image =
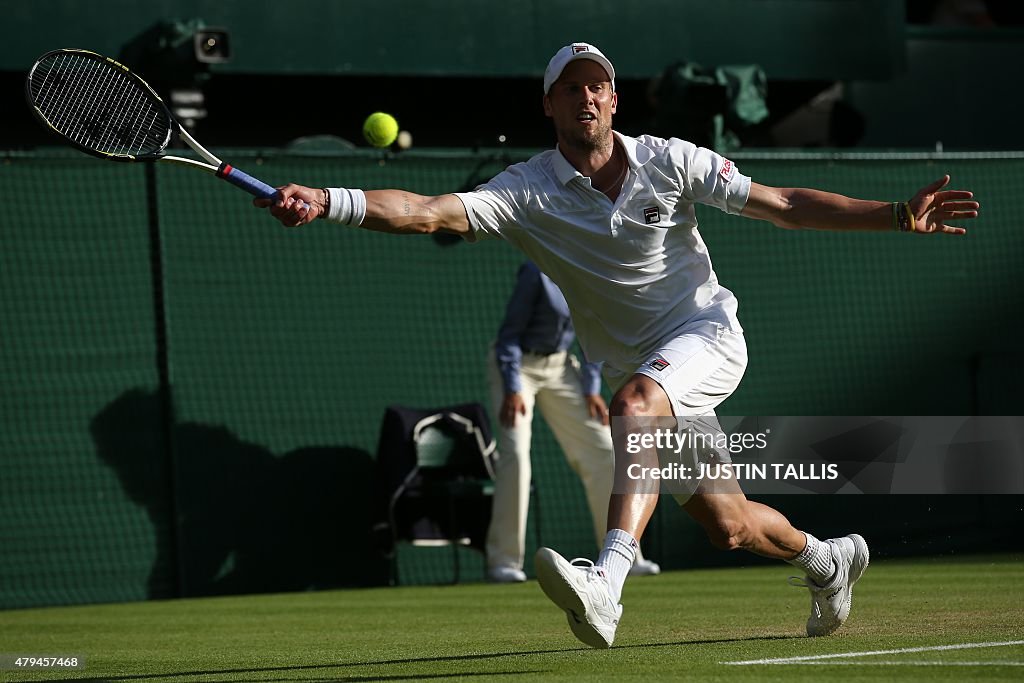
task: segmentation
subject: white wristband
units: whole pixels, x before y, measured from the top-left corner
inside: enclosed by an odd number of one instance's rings
[[[366,214],[366,200],[365,193],[358,189],[334,188],[326,188],[329,194],[330,208],[325,219],[351,226],[360,226]]]

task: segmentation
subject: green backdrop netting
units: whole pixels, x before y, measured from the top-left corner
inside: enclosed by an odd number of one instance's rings
[[[103,163],[83,157],[41,153],[0,157],[8,204],[0,231],[0,460],[0,607],[371,584],[385,580],[386,564],[360,558],[368,541],[372,462],[384,408],[391,403],[425,408],[487,399],[485,356],[512,287],[520,254],[498,242],[441,247],[430,238],[401,238],[323,224],[284,230],[230,186],[181,168],[157,166],[150,196],[143,167]],[[1024,356],[1019,338],[1024,240],[1015,211],[1024,158],[843,158],[824,156],[795,159],[765,156],[738,159],[742,171],[767,184],[812,186],[864,197],[899,200],[946,171],[985,203],[967,239],[790,232],[705,209],[697,213],[721,281],[738,295],[750,352],[748,376],[721,412],[734,415],[1021,414]],[[409,189],[426,195],[466,189],[502,169],[508,160],[468,153],[387,155],[355,152],[337,156],[231,155],[232,162],[268,181]],[[1020,506],[1007,497],[962,501],[884,497],[871,503],[900,515],[865,524],[891,552],[939,549],[950,528],[982,541],[1020,522]],[[594,554],[583,494],[546,427],[538,424],[534,455],[545,542],[573,556]],[[658,510],[646,551],[669,567],[739,560],[709,551],[706,541],[680,513]],[[826,533],[866,502],[856,497],[803,497],[786,510]],[[446,572],[447,551],[414,550],[399,554],[403,582],[435,581]],[[160,328],[164,327],[173,411],[160,390]],[[465,550],[464,578],[480,578],[481,561]],[[149,200],[153,200],[159,229],[151,231]]]

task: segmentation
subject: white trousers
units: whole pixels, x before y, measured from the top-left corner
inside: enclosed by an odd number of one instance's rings
[[[572,354],[563,352],[547,356],[524,354],[521,369],[522,395],[526,410],[526,415],[517,415],[514,428],[498,425],[498,458],[495,464],[495,487],[491,520],[486,545],[488,567],[523,568],[526,530],[532,468],[530,456],[534,410],[539,409],[563,451],[569,465],[581,479],[592,518],[597,546],[602,546],[607,529],[607,513],[614,476],[614,451],[609,427],[591,418],[584,399],[579,361]],[[489,359],[489,380],[494,416],[499,416],[505,393],[493,347]]]

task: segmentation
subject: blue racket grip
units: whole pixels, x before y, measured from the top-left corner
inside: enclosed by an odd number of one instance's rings
[[[278,194],[277,190],[260,180],[226,163],[222,163],[216,173],[217,176],[244,190],[249,193],[258,198],[272,199]],[[308,209],[308,204],[303,203]]]
[[[258,179],[226,163],[222,163],[217,170],[216,175],[221,178],[246,191],[256,197],[270,199],[274,197],[277,193],[276,189],[270,186]]]

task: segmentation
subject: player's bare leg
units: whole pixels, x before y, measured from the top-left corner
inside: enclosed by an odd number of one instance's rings
[[[635,463],[643,467],[658,467],[657,451],[645,449],[633,454],[627,452],[628,430],[631,424],[630,418],[653,418],[672,414],[672,409],[664,390],[652,379],[643,375],[634,375],[615,395],[609,408],[616,456],[616,476],[608,514],[608,530],[620,529],[629,533],[636,539],[640,539],[657,505],[659,493],[658,486],[648,478],[630,478],[625,469],[628,464]]]
[[[617,391],[609,407],[615,456],[615,476],[608,514],[608,532],[596,565],[606,571],[613,600],[618,602],[631,564],[639,548],[639,542],[657,506],[660,491],[659,482],[649,477],[630,477],[627,468],[631,465],[638,465],[642,468],[659,468],[658,455],[655,449],[627,449],[630,435],[649,432],[654,423],[663,419],[667,429],[675,425],[675,419],[663,417],[672,414],[672,407],[665,392],[659,384],[646,375],[636,374]]]
[[[811,534],[798,530],[777,510],[746,498],[735,479],[714,481],[715,493],[697,491],[682,507],[705,529],[713,545],[725,550],[743,549],[764,556],[785,561],[804,571],[806,577],[793,585],[802,585],[810,590],[812,602],[811,615],[807,623],[807,633],[811,636],[828,635],[840,627],[848,618],[852,603],[852,587],[862,576],[869,562],[869,552],[865,540],[855,533],[845,537],[820,541]]]
[[[538,579],[548,596],[566,611],[572,631],[583,641],[596,647],[611,646],[621,611],[619,602],[624,581],[643,533],[658,503],[658,481],[644,477],[629,477],[626,471],[627,466],[659,467],[658,455],[654,449],[626,449],[630,433],[649,429],[659,417],[672,414],[668,399],[660,385],[646,376],[636,375],[616,393],[611,409],[616,458],[616,482],[609,508],[609,531],[597,563],[584,567],[566,561],[548,548],[537,552]],[[807,577],[800,583],[811,591],[812,611],[807,624],[808,635],[827,635],[846,622],[852,601],[852,588],[867,567],[869,556],[866,542],[856,534],[824,542],[794,527],[782,513],[766,505],[748,500],[734,479],[714,481],[714,493],[698,489],[682,507],[704,528],[714,546],[726,549],[744,549],[766,557],[783,560],[803,570]]]
[[[671,408],[664,392],[655,381],[637,374],[616,393],[610,407],[613,437],[616,454],[616,477],[608,514],[608,532],[596,564],[582,559],[569,562],[553,550],[546,548],[539,549],[535,558],[535,567],[539,584],[549,598],[566,613],[571,630],[583,642],[594,647],[608,647],[612,644],[622,610],[619,601],[623,585],[635,560],[641,537],[657,505],[659,491],[657,482],[647,478],[632,479],[625,474],[628,462],[657,467],[657,453],[653,451],[630,455],[624,450],[630,421],[621,418],[671,415]]]
[[[705,530],[711,543],[717,548],[727,550],[743,549],[766,557],[788,561],[797,556],[808,545],[805,533],[794,528],[785,516],[773,508],[747,499],[734,479],[714,481],[714,493],[696,492],[682,507]]]

